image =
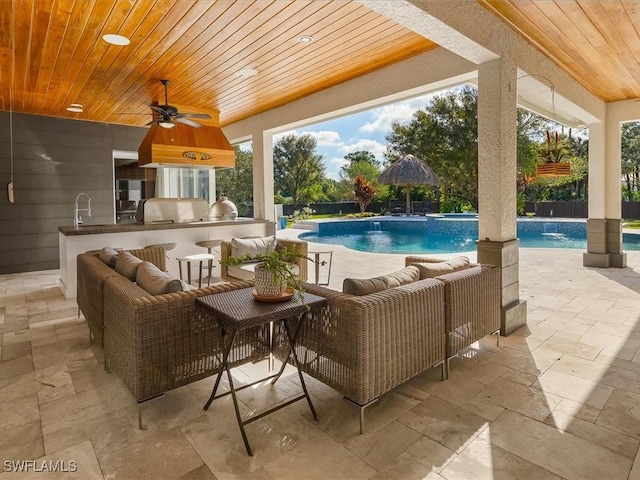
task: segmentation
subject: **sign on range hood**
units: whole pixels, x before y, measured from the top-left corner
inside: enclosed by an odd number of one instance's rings
[[[235,164],[235,153],[232,146],[225,136],[220,127],[211,123],[217,123],[217,116],[214,121],[198,122],[203,124],[200,129],[180,123],[176,123],[174,128],[166,129],[153,123],[138,149],[138,166],[155,168],[162,167],[178,167],[207,168],[222,167],[233,168]]]

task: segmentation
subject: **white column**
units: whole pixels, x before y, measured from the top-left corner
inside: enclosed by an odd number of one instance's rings
[[[622,123],[616,116],[609,113],[613,104],[607,104],[607,114],[605,122],[605,153],[604,164],[605,192],[606,218],[611,219],[621,219],[621,129]],[[589,200],[591,200],[591,192],[589,192]],[[591,181],[591,169],[590,171],[590,183]],[[591,168],[591,161],[588,166]],[[589,141],[591,144],[591,135]]]
[[[508,335],[527,323],[526,303],[519,300],[519,243],[517,239],[516,179],[517,167],[517,67],[508,57],[480,64],[478,71],[478,178],[479,214],[479,239],[477,243],[477,258],[480,263],[497,265],[501,270],[501,335]]]
[[[587,231],[587,251],[583,255],[583,265],[602,268],[626,266],[626,254],[623,253],[621,207],[621,122],[618,115],[610,110],[615,107],[608,103],[604,122],[589,125],[589,193]]]
[[[606,219],[606,181],[607,173],[605,167],[606,136],[604,123],[589,124],[588,163],[588,169],[589,173],[588,184],[588,215],[589,219]]]
[[[257,132],[252,135],[253,161],[253,186],[254,218],[267,220],[275,223],[274,202],[273,150],[273,136],[270,132]]]
[[[478,179],[479,201],[479,240],[506,241],[515,239],[517,234],[516,182],[517,164],[516,160],[517,150],[517,70],[515,64],[503,58],[479,65],[478,76]]]

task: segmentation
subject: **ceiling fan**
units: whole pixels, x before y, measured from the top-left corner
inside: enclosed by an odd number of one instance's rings
[[[168,104],[168,86],[171,80],[163,79],[159,81],[164,85],[165,99],[165,105],[150,105],[156,117],[153,121],[149,122],[147,125],[157,124],[161,127],[169,129],[175,127],[177,121],[195,128],[199,128],[203,125],[190,119],[192,118],[199,119],[209,119],[212,117],[208,114],[202,113],[180,113],[176,107]]]

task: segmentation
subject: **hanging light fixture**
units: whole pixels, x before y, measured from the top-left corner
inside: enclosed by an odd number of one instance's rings
[[[538,162],[536,165],[536,176],[550,177],[564,175],[569,175],[571,172],[570,162],[561,160],[570,155],[563,143],[561,138],[557,130],[552,133],[548,127],[545,132],[545,139],[546,143],[538,158]],[[543,75],[535,74],[527,74],[517,78],[533,77],[543,79],[548,82],[551,94],[551,112],[550,119],[554,124],[558,124],[555,109],[555,86],[552,81]]]
[[[162,119],[158,120],[157,124],[161,127],[166,129],[170,129],[175,127],[176,125],[168,116],[164,116]]]
[[[14,83],[15,61],[15,6],[12,0],[11,11],[10,27],[12,63],[11,64],[11,77],[9,89],[9,104],[10,108],[9,112],[10,140],[10,180],[7,186],[8,201],[12,204],[15,204],[14,187],[14,163],[13,140],[13,87]]]

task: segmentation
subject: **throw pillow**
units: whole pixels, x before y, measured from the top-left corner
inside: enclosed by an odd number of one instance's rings
[[[153,295],[157,295],[182,291],[182,285],[180,280],[172,277],[159,269],[153,263],[144,261],[138,266],[136,278],[137,285]]]
[[[441,275],[455,272],[469,268],[471,266],[468,257],[456,257],[456,258],[446,261],[430,263],[413,263],[412,265],[417,267],[420,272],[420,279],[430,278],[434,278]]]
[[[395,272],[382,276],[366,279],[360,279],[346,278],[343,282],[343,293],[361,296],[379,292],[391,288],[412,283],[420,279],[420,272],[418,267],[410,266]]]
[[[270,252],[275,248],[276,242],[275,236],[267,236],[269,237],[248,238],[244,239],[240,238],[232,238],[231,243],[231,256],[238,258],[247,254],[252,255],[265,254]]]
[[[135,282],[138,268],[143,261],[139,258],[126,251],[123,251],[118,254],[115,264],[115,268],[116,272],[124,276],[130,280]]]
[[[98,256],[101,261],[109,266],[109,267],[114,268],[116,264],[116,260],[118,256],[118,252],[110,247],[104,247],[99,251]]]

